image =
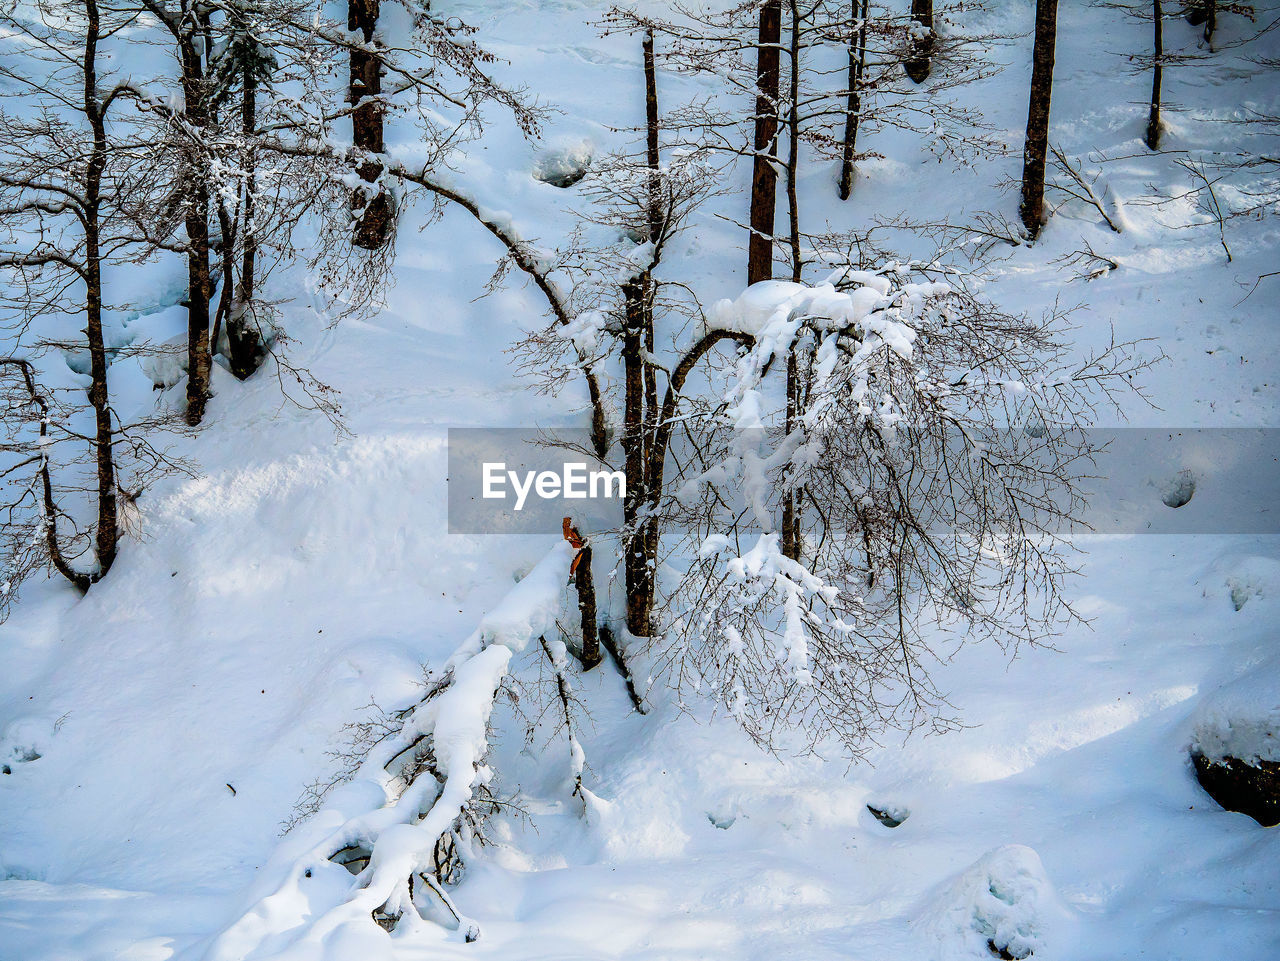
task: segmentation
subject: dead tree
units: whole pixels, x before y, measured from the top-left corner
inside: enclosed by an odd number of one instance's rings
[[[1030,87],[1028,114],[1025,140],[1020,217],[1029,238],[1033,240],[1037,237],[1043,224],[1045,177],[1056,37],[1057,0],[1037,0],[1033,54],[1033,69]]]

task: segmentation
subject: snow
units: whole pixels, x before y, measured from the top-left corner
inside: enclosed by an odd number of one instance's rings
[[[1205,695],[1196,711],[1192,749],[1213,761],[1222,761],[1229,756],[1253,765],[1260,761],[1280,763],[1280,659],[1274,658],[1252,666],[1247,675]]]
[[[29,582],[0,635],[0,833],[0,960],[7,961],[189,961],[254,958],[691,961],[991,958],[986,939],[1051,960],[1271,958],[1280,939],[1280,834],[1218,807],[1197,787],[1187,751],[1275,759],[1280,543],[1267,534],[1092,537],[1072,599],[1090,622],[1012,660],[992,649],[940,647],[937,679],[967,726],[943,737],[887,738],[856,766],[787,749],[764,754],[725,711],[648,686],[649,714],[636,714],[610,661],[570,680],[589,713],[570,746],[550,710],[539,722],[487,697],[501,675],[537,676],[546,659],[535,640],[560,617],[568,553],[556,537],[448,535],[445,496],[447,426],[580,425],[581,386],[539,395],[503,351],[545,321],[536,293],[515,282],[477,302],[501,250],[485,231],[456,210],[419,233],[420,204],[399,233],[395,282],[379,312],[335,326],[310,277],[277,275],[293,360],[339,391],[349,436],[283,398],[276,368],[240,384],[222,372],[200,437],[171,439],[198,470],[170,478],[138,499],[139,525],[108,579],[82,600],[59,581]],[[1053,135],[1072,160],[1107,152],[1099,193],[1124,216],[1117,236],[1084,204],[1061,205],[1036,246],[1003,249],[983,292],[1016,311],[1076,305],[1074,337],[1084,352],[1110,337],[1152,338],[1170,357],[1146,376],[1156,408],[1125,401],[1131,424],[1166,427],[1280,426],[1280,338],[1273,277],[1249,294],[1257,275],[1276,269],[1274,221],[1230,222],[1228,265],[1215,228],[1189,200],[1151,212],[1148,185],[1172,195],[1185,181],[1173,155],[1148,156],[1140,142],[1148,77],[1128,73],[1123,53],[1146,47],[1147,29],[1095,6],[1062,5]],[[981,105],[1010,153],[951,169],[903,130],[872,130],[851,201],[835,201],[831,165],[811,166],[800,184],[806,211],[851,226],[911,211],[950,217],[1017,206],[997,185],[1019,170],[1032,5],[998,0],[987,21],[1025,36],[999,53],[1006,68],[959,95]],[[605,153],[641,114],[638,41],[586,27],[605,5],[553,2],[484,5],[452,4],[508,62],[494,69],[565,111],[549,120],[547,144]],[[482,933],[474,944],[433,922],[388,938],[367,916],[384,887],[345,909],[353,878],[314,852],[351,823],[379,826],[385,877],[406,869],[429,830],[487,775],[527,816],[503,814],[451,898]],[[720,328],[785,339],[795,311],[869,322],[900,287],[898,275],[864,269],[800,287],[779,281],[742,290],[743,239],[728,205],[713,208],[665,254],[691,268]],[[434,822],[411,822],[372,769],[328,793],[322,810],[282,836],[306,785],[334,774],[347,723],[416,704],[425,669],[458,671],[456,692],[428,718],[448,760],[448,797],[422,799]],[[549,247],[572,226],[578,191],[551,189],[531,176],[547,149],[495,124],[451,176],[531,241]],[[1247,103],[1275,104],[1275,83],[1230,49],[1166,71],[1170,150],[1234,150],[1242,135],[1219,121]],[[116,345],[177,336],[183,265],[173,259],[121,270],[119,304],[108,320]],[[111,389],[126,413],[180,402],[180,354],[173,369],[117,360]],[[780,584],[777,549],[710,537],[701,553]],[[1054,264],[1087,242],[1121,267],[1086,283]],[[910,351],[910,296],[876,334]],[[600,340],[600,317],[583,313],[564,335],[589,352]],[[661,74],[663,99],[704,90],[698,79]],[[1195,30],[1170,16],[1166,43],[1195,50]],[[895,829],[877,822],[866,806],[911,815]],[[66,365],[46,372],[59,388],[84,386]],[[799,673],[805,650],[793,638],[780,656]],[[484,772],[474,767],[486,724],[494,728]],[[417,156],[413,140],[388,144],[390,156]],[[658,670],[637,650],[638,678]]]

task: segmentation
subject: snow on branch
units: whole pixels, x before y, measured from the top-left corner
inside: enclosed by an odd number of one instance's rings
[[[478,927],[456,910],[440,882],[456,849],[470,846],[473,807],[492,776],[486,765],[488,723],[496,695],[507,678],[511,657],[554,626],[574,551],[567,542],[560,542],[517,584],[429,679],[426,695],[417,706],[404,713],[402,726],[375,744],[350,781],[331,792],[315,815],[281,843],[236,921],[218,936],[206,955],[207,961],[264,961],[269,958],[341,961],[390,957],[393,941],[438,921],[468,942],[479,936]]]

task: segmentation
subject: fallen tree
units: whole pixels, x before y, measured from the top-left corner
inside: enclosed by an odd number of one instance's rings
[[[373,745],[351,779],[329,792],[316,813],[283,842],[268,864],[237,919],[215,939],[205,957],[210,961],[244,961],[269,958],[339,959],[388,957],[392,946],[386,932],[398,938],[431,924],[441,924],[461,940],[473,941],[480,929],[454,906],[443,885],[475,840],[474,828],[490,808],[487,728],[496,697],[509,673],[512,658],[555,627],[576,549],[562,540],[493,608],[439,670],[429,675],[425,694],[416,705],[396,715],[401,722]]]

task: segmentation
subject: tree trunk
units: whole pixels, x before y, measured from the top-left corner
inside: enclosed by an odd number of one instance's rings
[[[788,153],[786,165],[786,190],[788,205],[789,240],[793,282],[800,283],[802,279],[801,238],[800,234],[797,187],[799,143],[799,113],[800,40],[801,18],[796,0],[789,0],[790,24],[790,70],[788,94],[789,107],[787,119],[788,135]],[[798,561],[800,551],[798,499],[794,491],[788,491],[783,497],[782,514],[781,549],[784,556]],[[799,409],[799,369],[793,346],[787,357],[786,376],[786,413],[785,430],[789,433],[795,428]]]
[[[912,0],[912,19],[915,24],[907,58],[904,62],[905,72],[912,81],[918,84],[928,78],[931,70],[931,58],[935,42],[933,31],[933,0]]]
[[[580,659],[584,670],[590,670],[602,661],[597,621],[597,605],[592,572],[592,550],[589,544],[580,549],[574,573],[582,634],[582,641]]]
[[[356,173],[370,186],[356,189],[352,197],[352,210],[356,217],[352,243],[364,249],[375,250],[389,243],[394,227],[394,208],[391,196],[379,182],[384,167],[373,156],[384,152],[383,126],[384,110],[381,101],[381,58],[372,49],[380,8],[380,0],[349,0],[348,27],[353,32],[358,32],[365,49],[352,48],[350,55],[349,101],[352,105],[353,144],[360,158]]]
[[[243,381],[256,370],[263,353],[260,331],[252,316],[257,245],[255,217],[256,159],[252,144],[256,131],[256,79],[251,60],[246,60],[243,71],[242,107],[241,112],[242,130],[246,143],[244,162],[245,178],[242,226],[243,246],[240,275],[233,307],[228,317],[227,332],[231,373]]]
[[[653,572],[657,560],[649,555],[649,528],[653,522],[644,509],[650,500],[647,472],[649,461],[646,455],[646,425],[650,418],[645,409],[646,385],[645,381],[644,320],[645,277],[640,277],[623,284],[627,325],[623,335],[624,401],[623,445],[626,488],[623,505],[624,525],[624,571],[627,607],[627,628],[634,636],[650,637],[654,589]]]
[[[779,75],[781,33],[781,0],[764,0],[760,8],[757,56],[757,96],[755,109],[753,146],[754,152],[750,216],[747,285],[772,278],[773,242],[777,174],[774,165],[778,127]]]
[[[100,224],[101,180],[106,165],[107,147],[105,121],[96,88],[96,49],[99,31],[99,14],[96,0],[86,0],[87,25],[84,66],[84,105],[93,136],[93,145],[86,171],[86,204],[84,225],[86,244],[86,331],[91,363],[91,385],[89,395],[95,418],[94,440],[97,489],[97,521],[95,533],[96,569],[89,579],[95,581],[107,573],[116,558],[118,539],[117,502],[113,449],[113,434],[107,382],[107,363],[102,323]]]
[[[1033,57],[1033,68],[1030,91],[1025,146],[1020,217],[1030,239],[1034,240],[1038,235],[1043,223],[1045,171],[1055,52],[1057,0],[1037,0]]]
[[[1211,44],[1216,27],[1217,0],[1188,0],[1185,9],[1185,17],[1188,23],[1193,26],[1204,25],[1203,35],[1206,43]]]
[[[210,248],[209,223],[210,194],[206,164],[195,147],[189,147],[188,163],[191,171],[185,202],[185,227],[187,236],[188,282],[188,376],[186,422],[195,427],[202,421],[209,393],[211,358],[209,329],[210,315]],[[208,124],[207,93],[203,65],[196,40],[200,38],[199,24],[194,13],[188,13],[184,19],[178,41],[181,64],[185,117],[197,137]]]
[[[1147,146],[1153,151],[1158,150],[1161,132],[1161,95],[1163,48],[1162,21],[1162,9],[1161,0],[1153,0],[1154,47],[1152,88],[1149,117],[1145,139]]]
[[[858,24],[858,29],[850,41],[849,50],[848,83],[845,127],[842,148],[840,176],[838,186],[838,195],[841,200],[847,200],[851,193],[853,177],[853,166],[861,107],[861,86],[865,70],[868,6],[869,0],[861,0],[859,13],[859,0],[852,0],[852,13]]]

